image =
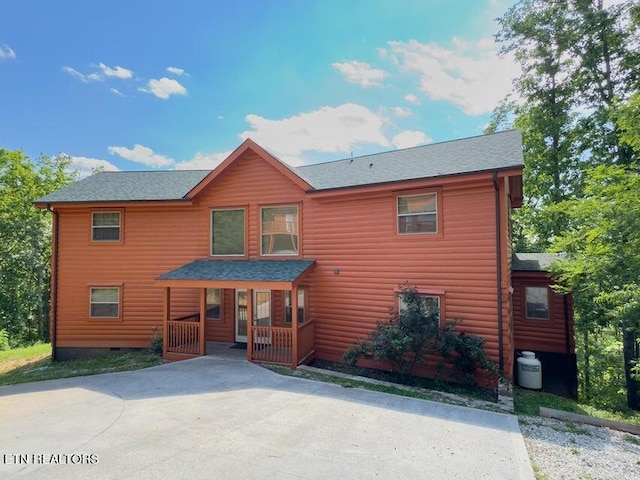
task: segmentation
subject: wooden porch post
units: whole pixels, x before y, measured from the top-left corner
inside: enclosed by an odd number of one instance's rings
[[[291,359],[292,363],[291,367],[296,370],[298,363],[298,327],[299,329],[298,320],[298,286],[293,286],[291,293],[291,303],[292,313],[291,317],[292,339],[292,354]]]
[[[162,331],[163,343],[163,357],[166,357],[167,353],[167,349],[169,333],[168,326],[170,318],[170,287],[164,287],[163,292],[163,327]]]
[[[206,288],[200,288],[200,310],[199,339],[199,355],[203,357],[206,353],[205,332],[206,308],[207,304],[206,293]]]
[[[253,340],[252,336],[253,316],[253,289],[247,289],[247,308],[246,312],[247,320],[246,318],[247,330],[247,360],[252,362],[253,354]]]

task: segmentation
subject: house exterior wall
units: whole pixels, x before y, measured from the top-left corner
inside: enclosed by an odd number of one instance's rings
[[[441,295],[443,315],[446,319],[464,319],[458,329],[487,338],[486,350],[497,362],[498,353],[496,232],[495,192],[491,176],[487,175],[463,182],[424,182],[424,186],[405,190],[399,185],[367,194],[355,192],[316,199],[306,210],[305,255],[316,260],[314,287],[309,296],[310,313],[316,320],[316,358],[337,362],[351,343],[366,336],[379,320],[388,318],[390,309],[397,307],[397,290],[400,285],[409,284],[428,294]],[[441,229],[438,234],[398,235],[396,231],[396,195],[402,194],[427,193],[437,191],[441,210]],[[512,349],[509,343],[510,335],[506,335],[504,349],[508,351]],[[503,296],[504,310],[508,311],[507,296]],[[502,222],[506,224],[506,213],[502,211]]]
[[[550,287],[553,282],[545,272],[516,271],[513,275],[513,286],[514,290],[513,301],[515,341],[515,347],[516,351],[527,350],[538,352],[550,352],[568,354],[574,354],[574,321],[571,295],[566,296],[555,292]],[[526,319],[525,290],[527,286],[548,288],[549,302],[549,320]]]
[[[109,205],[57,206],[59,222],[59,246],[57,347],[147,348],[156,327],[162,325],[163,305],[162,289],[153,283],[156,276],[199,258],[210,258],[210,218],[212,209],[243,207],[246,212],[246,250],[244,258],[262,258],[260,251],[260,208],[264,206],[298,205],[300,249],[299,257],[317,260],[308,285],[306,317],[315,319],[316,358],[338,362],[349,345],[368,334],[397,304],[398,287],[403,284],[415,285],[422,292],[441,296],[443,318],[463,320],[458,329],[486,338],[486,351],[497,361],[499,357],[495,190],[493,177],[489,173],[332,192],[307,193],[250,150],[246,152],[194,199],[193,205],[167,206],[161,202],[117,205],[123,216],[123,242],[113,245],[91,243],[91,212],[97,208],[114,209]],[[397,235],[396,196],[437,192],[439,208],[439,230],[437,234]],[[498,178],[501,253],[504,372],[509,376],[513,365],[513,335],[510,319],[510,252],[507,246],[509,196],[507,178]],[[120,286],[122,314],[119,319],[89,319],[89,290],[91,286]],[[224,290],[223,319],[205,322],[206,340],[234,341],[234,290]],[[171,288],[171,316],[176,317],[198,311],[199,290]],[[275,325],[283,324],[283,292],[273,291],[272,304]]]

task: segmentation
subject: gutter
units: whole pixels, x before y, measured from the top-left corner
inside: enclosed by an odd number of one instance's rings
[[[494,170],[493,177],[493,182],[495,193],[496,234],[496,252],[497,274],[497,298],[498,330],[499,369],[500,372],[504,373],[504,350],[503,327],[502,304],[502,275],[501,262],[502,250],[501,233],[500,210],[500,196],[497,173]]]
[[[52,360],[57,361],[57,348],[56,344],[57,334],[58,284],[58,245],[59,221],[58,214],[48,203],[45,208],[48,212],[52,213],[53,217],[52,255],[52,265],[53,269],[52,274],[51,312],[51,316],[50,320],[51,324],[50,328],[52,352]]]

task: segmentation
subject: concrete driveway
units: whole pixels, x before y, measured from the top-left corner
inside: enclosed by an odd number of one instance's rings
[[[59,479],[341,479],[345,478],[412,479],[534,479],[516,417],[294,378],[279,375],[242,360],[203,357],[137,371],[0,387],[0,478]]]

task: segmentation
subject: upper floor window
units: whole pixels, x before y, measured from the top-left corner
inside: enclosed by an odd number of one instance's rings
[[[298,255],[299,251],[298,220],[298,206],[284,206],[282,207],[266,207],[261,209],[261,255]]]
[[[221,312],[222,298],[221,289],[217,288],[206,288],[206,320],[217,320],[221,319]]]
[[[99,288],[90,288],[90,318],[119,318],[120,302],[120,289],[117,287],[103,287]]]
[[[398,234],[409,234],[438,233],[437,204],[437,193],[422,194],[402,196],[397,196],[397,228]]]
[[[540,319],[544,320],[549,319],[549,308],[548,289],[545,287],[526,287],[525,290],[526,312],[526,318],[533,319]]]
[[[95,242],[119,242],[121,239],[121,212],[115,211],[111,211],[107,212],[92,212],[92,240]]]
[[[227,210],[213,210],[211,213],[211,255],[236,255],[241,256],[245,255],[245,209],[229,209]]]

